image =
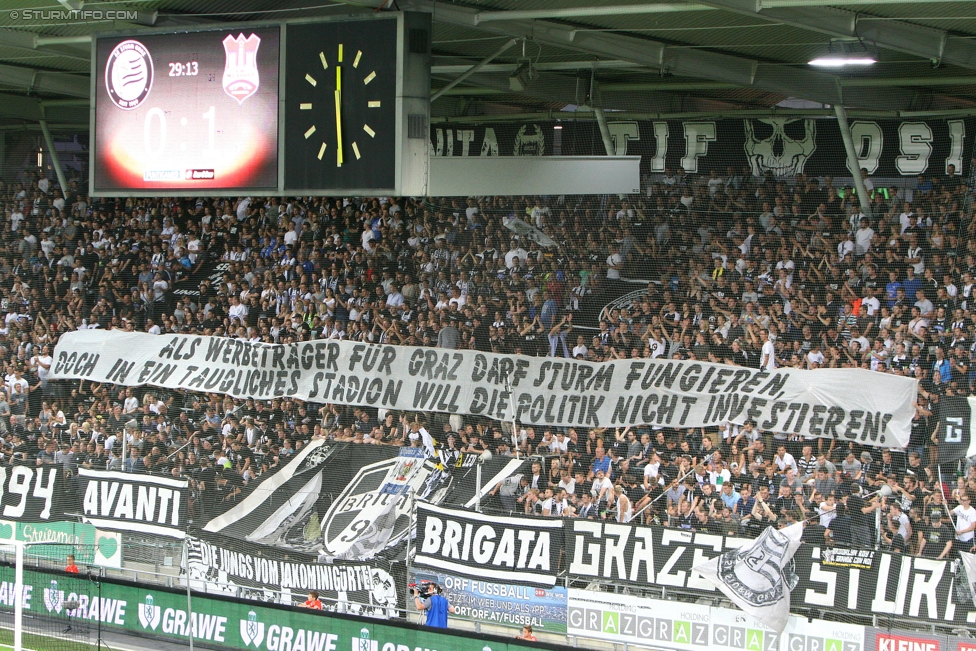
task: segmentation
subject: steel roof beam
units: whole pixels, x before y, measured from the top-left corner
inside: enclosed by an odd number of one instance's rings
[[[628,61],[677,75],[714,80],[829,104],[844,102],[837,76],[789,66],[773,64],[761,64],[755,60],[713,52],[669,46],[659,42],[618,34],[577,30],[570,26],[543,21],[516,21],[476,23],[477,10],[446,3],[426,0],[405,0],[399,4],[402,9],[431,11],[435,21],[463,26],[510,37],[522,37],[565,49],[586,52],[593,55]],[[916,95],[910,91],[893,90],[885,93],[865,93],[857,97],[858,104],[867,108],[911,109]],[[349,4],[376,7],[378,2],[369,0],[344,0]]]

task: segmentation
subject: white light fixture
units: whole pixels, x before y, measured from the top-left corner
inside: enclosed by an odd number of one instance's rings
[[[877,62],[875,53],[869,47],[859,40],[835,39],[830,42],[826,53],[809,61],[809,65],[819,67],[836,68],[850,66],[869,66]]]
[[[873,58],[867,57],[836,57],[829,56],[825,57],[819,57],[809,61],[809,65],[820,67],[827,67],[832,68],[848,66],[865,66],[874,64],[877,61]]]

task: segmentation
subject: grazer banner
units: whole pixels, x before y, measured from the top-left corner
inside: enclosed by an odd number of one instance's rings
[[[477,578],[513,583],[521,583],[551,588],[555,585],[562,545],[563,521],[558,519],[502,517],[420,503],[417,506],[417,549],[413,565],[419,568],[436,569]]]
[[[204,537],[187,536],[188,573],[191,590],[286,604],[301,604],[311,590],[319,591],[325,609],[336,612],[393,619],[405,608],[404,593],[405,568],[402,563],[377,560],[366,563],[340,562],[322,563],[316,556],[291,553],[284,557],[279,548],[248,543],[207,533]]]
[[[79,483],[85,521],[101,529],[128,531],[181,538],[185,536],[188,522],[188,499],[189,493],[188,480],[112,471],[98,471],[81,468],[79,472]]]
[[[677,427],[701,427],[755,420],[761,429],[807,436],[851,440],[877,446],[898,447],[908,445],[917,383],[912,379],[860,369],[778,370],[772,372],[707,362],[639,359],[592,363],[562,359],[330,341],[316,341],[284,345],[271,345],[226,338],[87,330],[67,333],[58,340],[52,372],[55,379],[77,378],[133,386],[142,384],[265,399],[287,396],[330,403],[477,415],[535,425],[595,427],[644,424]]]
[[[976,620],[976,610],[968,591],[956,589],[966,577],[951,561],[880,552],[859,558],[858,563],[836,563],[833,555],[824,556],[819,547],[802,543],[787,570],[797,578],[791,593],[791,609],[820,609],[860,616],[878,615],[879,620],[911,618],[934,624],[967,626]],[[600,581],[610,584],[624,583],[641,587],[656,586],[714,596],[720,595],[714,585],[691,568],[730,550],[754,543],[750,538],[732,538],[660,527],[651,527],[583,520],[565,522],[565,563],[570,577]]]
[[[64,490],[62,465],[33,467],[27,466],[8,466],[0,467],[0,517],[25,522],[43,522],[63,520],[63,505],[62,501]]]
[[[802,173],[812,176],[851,177],[837,121],[834,117],[804,118],[788,117],[706,120],[607,120],[616,155],[641,155],[641,170],[645,175],[683,168],[688,172],[709,174],[713,169],[724,175],[729,165],[739,174],[746,168],[756,176],[794,177]],[[952,164],[958,174],[969,174],[968,166],[976,138],[976,119],[936,120],[852,120],[850,125],[860,168],[880,177],[944,175]],[[468,125],[433,125],[430,137],[432,156],[498,156],[605,155],[606,149],[596,121],[535,121]],[[558,125],[560,134],[558,149],[554,134]]]

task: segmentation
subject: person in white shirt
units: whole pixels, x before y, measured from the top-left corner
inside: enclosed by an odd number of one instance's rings
[[[836,516],[836,500],[834,494],[832,492],[826,496],[825,501],[821,502],[817,510],[817,512],[820,517],[819,523],[822,527],[827,528]]]
[[[585,344],[585,340],[583,336],[579,335],[577,339],[577,345],[573,348],[572,353],[573,358],[581,357],[585,359],[588,353],[588,350]]]
[[[232,323],[236,320],[243,324],[243,322],[248,313],[248,309],[246,305],[242,304],[236,296],[232,296],[231,299],[231,305],[228,311],[228,315]]]
[[[607,265],[608,267],[606,275],[608,280],[619,280],[623,260],[619,252],[619,248],[614,242],[609,246],[610,254],[607,259]]]
[[[761,368],[767,371],[771,371],[777,369],[775,345],[769,331],[762,330],[762,336],[764,342],[761,349]]]
[[[976,532],[976,509],[971,504],[971,497],[966,493],[960,493],[958,498],[959,504],[953,509],[952,513],[954,517],[956,536],[957,541],[965,544],[961,546],[963,551],[968,551],[973,544],[974,540],[974,532]]]
[[[860,219],[860,227],[855,234],[855,252],[859,257],[870,251],[875,232],[870,226],[869,221],[865,218]]]
[[[792,454],[788,453],[784,445],[780,445],[774,458],[774,462],[781,473],[785,473],[786,469],[789,468],[793,469],[794,473],[799,474],[798,468],[795,459]]]

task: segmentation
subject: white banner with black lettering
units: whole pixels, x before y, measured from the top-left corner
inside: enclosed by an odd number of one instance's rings
[[[511,583],[516,582],[551,587],[555,584],[563,537],[563,521],[558,519],[524,518],[493,516],[457,509],[450,509],[423,503],[417,503],[417,549],[413,566],[432,568],[452,573]]]
[[[588,427],[643,424],[678,427],[698,427],[755,420],[760,429],[861,442],[877,446],[902,447],[909,441],[917,384],[913,379],[858,369],[825,369],[808,371],[785,368],[774,372],[707,362],[652,359],[633,359],[599,363],[417,347],[372,345],[352,342],[316,341],[285,345],[271,345],[226,338],[90,330],[65,333],[57,345],[52,373],[54,379],[79,378],[132,386],[143,384],[264,399],[287,396],[333,403],[476,415],[537,425]]]
[[[80,491],[83,496],[83,513],[85,521],[101,529],[129,531],[181,538],[185,536],[187,525],[188,501],[188,481],[164,477],[112,471],[98,471],[81,468],[79,472]]]

